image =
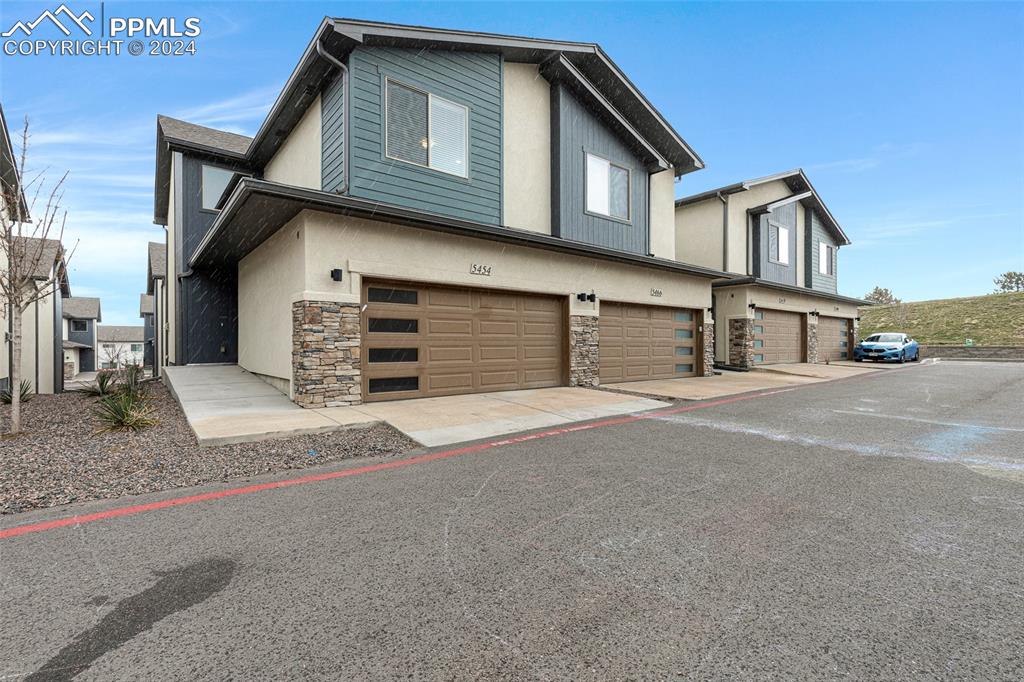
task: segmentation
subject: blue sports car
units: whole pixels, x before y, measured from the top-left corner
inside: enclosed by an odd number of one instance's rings
[[[919,343],[904,333],[880,333],[869,336],[857,344],[854,349],[854,360],[860,362],[864,360],[905,362],[919,360]]]

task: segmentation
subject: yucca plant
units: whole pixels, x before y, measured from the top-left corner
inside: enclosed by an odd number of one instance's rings
[[[19,398],[22,403],[27,403],[34,397],[34,393],[31,382],[28,380],[21,380],[20,385]],[[11,404],[13,396],[10,388],[5,388],[0,393],[0,401],[4,404]]]
[[[93,396],[100,397],[111,395],[117,392],[118,388],[118,377],[116,372],[106,371],[102,371],[97,374],[96,382],[77,390]]]
[[[126,392],[120,392],[101,397],[94,411],[95,414],[104,425],[100,432],[119,430],[137,431],[157,424],[158,420],[152,416],[152,408],[143,397]]]
[[[144,397],[146,392],[145,378],[143,368],[137,365],[129,365],[121,372],[119,392],[138,397]]]

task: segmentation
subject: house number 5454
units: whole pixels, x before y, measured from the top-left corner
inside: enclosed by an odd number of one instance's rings
[[[491,276],[492,272],[492,269],[490,265],[484,265],[475,263],[471,265],[470,274],[476,275],[487,276]]]

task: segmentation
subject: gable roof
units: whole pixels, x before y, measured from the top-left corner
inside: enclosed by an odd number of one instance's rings
[[[146,293],[150,294],[154,293],[154,280],[159,279],[165,279],[167,266],[166,259],[166,249],[164,243],[153,242],[149,242],[147,249],[147,288]]]
[[[173,150],[184,150],[243,163],[252,138],[231,132],[219,130],[162,115],[157,115],[156,166],[154,204],[154,222],[162,225],[166,222],[169,200],[169,186],[171,166],[171,155]]]
[[[139,315],[141,317],[147,314],[154,314],[154,298],[152,295],[140,294]]]
[[[798,201],[816,209],[825,225],[838,240],[840,245],[848,245],[852,243],[810,182],[803,170],[799,168],[780,173],[735,183],[678,199],[675,203],[676,208],[694,204],[722,195],[739,193],[761,184],[783,180],[794,194],[747,210],[753,214],[770,212],[779,206]]]
[[[85,319],[93,319],[101,322],[101,307],[99,298],[89,297],[69,297],[63,299],[62,308],[62,315],[64,318]]]
[[[155,220],[159,223],[166,222],[168,181],[170,169],[170,149],[174,147],[215,155],[223,159],[246,164],[249,169],[261,167],[271,159],[336,68],[321,52],[341,61],[359,45],[423,49],[468,50],[501,54],[507,60],[545,65],[545,76],[571,85],[577,92],[596,93],[617,115],[604,116],[612,126],[625,130],[635,140],[642,140],[641,149],[654,150],[662,166],[671,166],[678,176],[703,168],[705,163],[596,43],[549,40],[507,35],[327,17],[320,24],[254,138],[243,148],[244,137],[162,117],[158,117],[157,166]],[[233,136],[221,139],[214,132]]]
[[[63,256],[63,249],[60,240],[26,237],[15,237],[13,244],[15,255],[21,262],[23,271],[32,266],[32,271],[24,273],[30,278],[37,280],[45,280],[49,278],[53,269],[58,266]]]
[[[140,342],[144,341],[144,326],[139,326],[97,325],[97,340],[101,342]]]
[[[0,105],[0,185],[4,194],[3,199],[6,205],[17,205],[18,211],[11,216],[26,222],[30,219],[28,206],[18,174],[17,163],[7,123],[3,113],[2,105]]]

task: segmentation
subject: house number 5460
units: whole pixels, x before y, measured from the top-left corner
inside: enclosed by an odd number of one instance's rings
[[[492,272],[492,269],[490,265],[484,265],[475,263],[471,265],[470,274],[477,275],[487,276],[491,276]]]

